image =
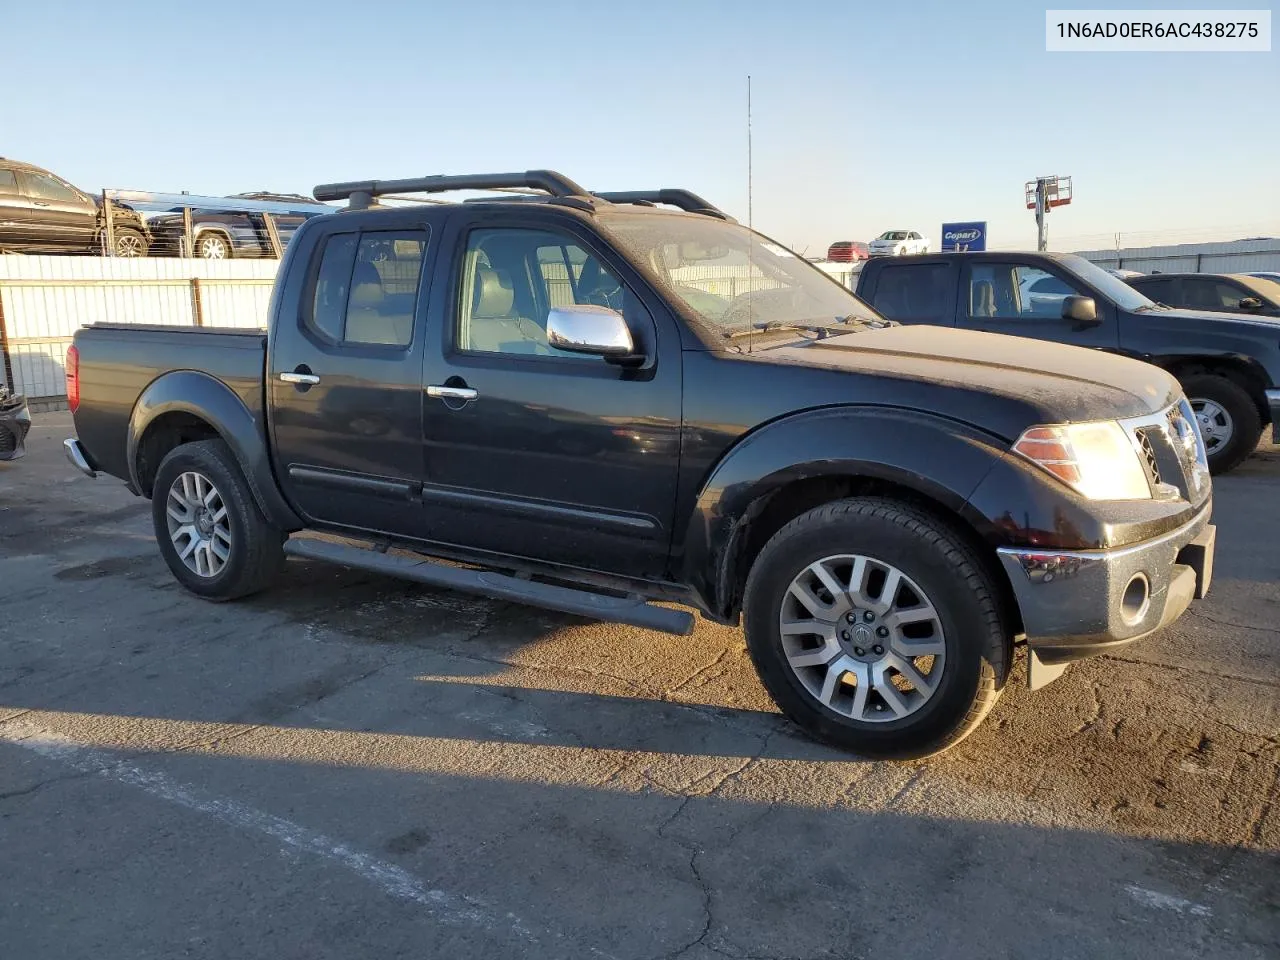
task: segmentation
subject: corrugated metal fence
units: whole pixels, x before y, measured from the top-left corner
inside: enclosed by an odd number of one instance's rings
[[[1106,268],[1127,269],[1148,273],[1156,271],[1166,273],[1242,273],[1258,271],[1280,271],[1280,238],[1263,239],[1080,251],[1078,255]]]
[[[269,296],[278,264],[275,260],[232,261],[0,255],[0,378],[15,391],[36,399],[65,397],[64,362],[74,331],[84,324],[99,322],[142,323],[188,326],[256,327],[265,325]]]

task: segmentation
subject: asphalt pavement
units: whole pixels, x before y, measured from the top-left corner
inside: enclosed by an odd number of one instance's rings
[[[23,960],[226,958],[686,958],[1278,958],[1280,945],[1280,449],[1269,446],[1216,486],[1217,565],[1212,595],[1158,637],[1076,666],[1044,691],[1026,691],[1024,665],[981,730],[945,757],[919,764],[864,763],[809,741],[779,716],[755,678],[738,632],[703,622],[689,639],[587,621],[296,560],[276,588],[248,601],[214,606],[183,593],[153,545],[148,507],[111,478],[85,479],[62,459],[69,414],[37,414],[26,460],[0,466],[0,954]]]

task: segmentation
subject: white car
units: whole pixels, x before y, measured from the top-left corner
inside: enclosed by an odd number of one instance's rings
[[[888,230],[869,243],[869,251],[872,256],[897,256],[922,253],[928,253],[930,241],[917,232],[908,230]]]

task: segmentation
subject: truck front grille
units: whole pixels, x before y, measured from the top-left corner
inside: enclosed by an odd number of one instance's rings
[[[1206,454],[1189,402],[1183,399],[1161,412],[1151,416],[1127,420],[1122,422],[1132,437],[1143,462],[1144,469],[1157,497],[1166,499],[1181,498],[1195,504],[1202,502],[1211,492]]]
[[[6,454],[13,453],[16,448],[16,436],[4,426],[0,425],[0,454]]]

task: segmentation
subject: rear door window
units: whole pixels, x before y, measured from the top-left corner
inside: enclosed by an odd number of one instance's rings
[[[880,271],[872,304],[882,315],[893,320],[913,322],[949,322],[950,313],[951,269],[948,263],[887,266]]]
[[[330,342],[358,345],[405,347],[411,343],[423,262],[427,246],[427,234],[423,231],[368,231],[360,233],[338,233],[328,237],[321,255],[307,325],[322,338]]]

